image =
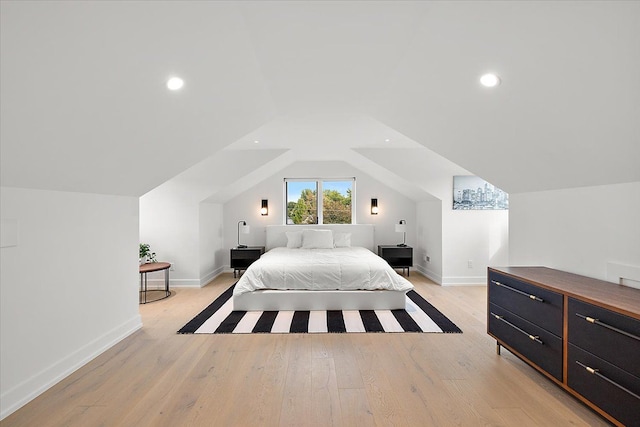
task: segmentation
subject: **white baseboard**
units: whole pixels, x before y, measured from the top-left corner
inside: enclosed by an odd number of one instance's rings
[[[170,288],[183,287],[195,287],[199,288],[201,287],[199,279],[170,279]],[[147,283],[148,289],[164,289],[165,283],[164,279],[148,279]]]
[[[416,270],[434,282],[439,285],[442,285],[442,277],[438,274],[428,269],[421,265],[417,264],[416,266]]]
[[[203,287],[213,280],[221,274],[225,272],[225,266],[222,266],[212,271],[200,279],[200,286]]]
[[[4,393],[0,397],[0,421],[11,414],[87,363],[142,327],[142,322],[139,314],[128,321],[106,333],[36,374]]]
[[[465,276],[461,277],[447,276],[442,276],[426,268],[422,265],[416,264],[415,268],[422,274],[441,286],[471,286],[486,285],[487,280],[486,275],[480,276]]]
[[[227,270],[224,265],[211,271],[199,279],[170,279],[170,288],[202,288],[218,276]],[[163,278],[154,278],[152,279],[148,279],[147,283],[148,289],[164,289],[165,283]]]
[[[482,285],[486,286],[487,282],[486,276],[464,276],[462,277],[444,277],[442,281],[442,286],[475,286]]]

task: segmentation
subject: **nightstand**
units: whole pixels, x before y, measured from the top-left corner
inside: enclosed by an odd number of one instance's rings
[[[413,266],[413,248],[409,246],[385,245],[378,245],[378,255],[390,264],[390,266],[394,268],[402,268],[404,275],[404,269],[407,268],[407,276],[410,275],[409,269]]]
[[[230,251],[230,264],[234,271],[234,278],[236,277],[236,273],[246,269],[254,262],[259,259],[261,255],[265,252],[265,246],[248,246],[250,247],[238,248],[232,248]]]

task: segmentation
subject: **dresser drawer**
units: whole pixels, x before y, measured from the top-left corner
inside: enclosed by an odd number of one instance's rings
[[[488,316],[488,332],[501,341],[502,341],[558,380],[562,382],[562,339],[495,304],[490,304]]]
[[[640,378],[630,374],[583,350],[569,343],[568,350],[568,386],[612,416],[627,426],[640,426]]]
[[[490,271],[489,275],[488,292],[489,302],[500,306],[537,325],[551,332],[557,336],[562,337],[563,296],[562,295],[498,273]]]
[[[585,302],[580,301],[569,297],[568,312],[568,338],[569,342],[640,378],[640,321]]]

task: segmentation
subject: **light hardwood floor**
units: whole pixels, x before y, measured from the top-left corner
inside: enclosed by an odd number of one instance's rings
[[[388,425],[407,426],[561,426],[607,426],[607,422],[505,350],[497,357],[494,342],[486,333],[486,287],[440,287],[413,271],[410,278],[418,291],[462,329],[464,334],[327,334],[179,335],[175,332],[235,281],[231,274],[223,274],[203,289],[177,289],[171,298],[140,307],[144,328],[124,340],[1,422],[1,426],[327,426]]]

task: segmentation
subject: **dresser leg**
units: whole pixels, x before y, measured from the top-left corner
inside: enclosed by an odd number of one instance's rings
[[[501,346],[498,341],[497,343],[496,341],[496,354],[499,355],[501,354]]]

